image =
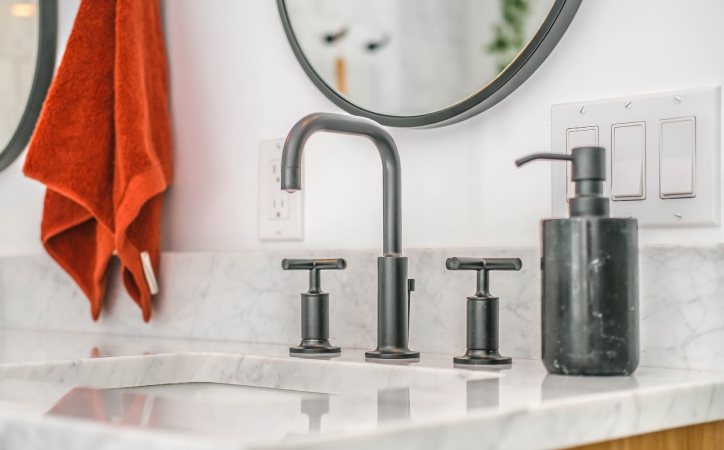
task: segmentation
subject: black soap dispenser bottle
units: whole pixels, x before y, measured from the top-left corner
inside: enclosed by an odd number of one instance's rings
[[[542,358],[548,373],[569,375],[630,375],[637,369],[639,360],[638,224],[636,219],[609,218],[609,199],[603,196],[603,183],[605,179],[605,149],[600,147],[581,147],[573,149],[571,155],[546,153],[530,155],[515,162],[519,167],[534,160],[563,160],[572,162],[572,178],[576,185],[576,194],[569,204],[570,218],[542,220]]]

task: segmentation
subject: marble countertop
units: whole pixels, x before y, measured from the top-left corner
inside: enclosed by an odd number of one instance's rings
[[[288,346],[175,339],[139,338],[103,335],[0,330],[0,449],[17,449],[325,449],[455,449],[459,448],[540,450],[563,448],[709,421],[724,419],[724,372],[665,369],[642,367],[631,377],[569,377],[549,375],[538,360],[516,359],[511,367],[502,371],[454,369],[450,355],[423,354],[420,362],[409,364],[365,363],[363,350],[345,349],[341,357],[325,360],[289,358]],[[196,398],[172,388],[157,390],[123,388],[173,383],[221,383]],[[263,388],[250,391],[236,385]]]

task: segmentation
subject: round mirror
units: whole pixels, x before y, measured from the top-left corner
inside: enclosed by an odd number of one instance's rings
[[[526,80],[549,54],[567,28],[582,0],[277,0],[282,22],[293,50],[304,70],[320,90],[336,104],[352,114],[368,117],[384,125],[404,127],[421,127],[456,122],[483,111],[501,100]]]
[[[13,162],[26,146],[33,131],[54,73],[56,47],[57,11],[56,0],[0,0],[0,170],[4,169]]]

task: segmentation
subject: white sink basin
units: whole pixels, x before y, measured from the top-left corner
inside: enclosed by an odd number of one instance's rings
[[[180,432],[185,434],[249,440],[265,439],[282,440],[290,437],[320,433],[322,417],[330,413],[331,395],[278,389],[208,383],[184,383],[130,388],[108,389],[74,388],[48,411],[48,416],[82,419],[111,424],[159,431]],[[335,418],[340,412],[335,410]]]
[[[280,441],[318,433],[333,434],[352,431],[373,430],[391,423],[432,418],[447,414],[465,416],[467,383],[497,378],[497,373],[460,370],[426,365],[363,362],[362,356],[348,351],[348,356],[329,360],[314,360],[277,356],[267,356],[214,353],[180,353],[87,359],[0,367],[0,378],[54,385],[48,392],[54,396],[42,413],[51,417],[81,419],[107,424],[247,442]],[[58,396],[56,386],[64,386],[65,390]]]

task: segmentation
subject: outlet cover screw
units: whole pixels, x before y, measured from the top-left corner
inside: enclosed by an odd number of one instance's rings
[[[580,115],[581,114],[585,114],[586,113],[586,109],[585,106],[581,106],[579,110]]]
[[[683,216],[682,213],[678,212],[674,214],[674,216],[678,222],[679,221],[682,220]]]
[[[628,110],[632,109],[632,103],[631,101],[627,101],[624,106],[625,106],[625,109]]]
[[[682,100],[680,96],[675,96],[673,100],[675,105],[676,103],[677,105],[682,103]]]

